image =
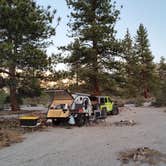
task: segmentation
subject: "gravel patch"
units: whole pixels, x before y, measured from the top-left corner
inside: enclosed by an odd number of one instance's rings
[[[73,166],[122,166],[121,161],[117,159],[120,152],[139,147],[147,147],[151,149],[155,149],[161,153],[166,153],[166,134],[165,130],[166,126],[166,118],[165,114],[162,109],[158,108],[148,107],[131,107],[131,110],[121,111],[118,116],[109,116],[106,120],[106,125],[77,127],[72,127],[71,130],[60,127],[49,128],[48,131],[29,133],[31,134],[25,134],[25,141],[0,150],[0,165],[5,166]],[[111,125],[112,123],[117,122],[124,119],[130,119],[140,124],[139,125],[129,126],[116,127],[115,125]],[[161,162],[159,166],[164,166]]]

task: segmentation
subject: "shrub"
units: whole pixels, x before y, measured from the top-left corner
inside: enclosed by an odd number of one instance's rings
[[[0,90],[0,110],[3,110],[5,101],[7,96],[7,95],[4,90]]]
[[[135,106],[138,107],[143,106],[144,100],[142,97],[137,97],[135,101]]]
[[[156,93],[155,98],[156,96],[156,100],[153,104],[153,105],[158,106],[166,106],[166,79],[159,87],[159,88]]]

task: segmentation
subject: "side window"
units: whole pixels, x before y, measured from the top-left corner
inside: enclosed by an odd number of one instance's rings
[[[108,101],[112,103],[112,101],[109,97],[108,100]]]
[[[107,103],[108,102],[106,97],[105,99],[105,103]]]
[[[104,98],[100,98],[100,104],[105,104]]]

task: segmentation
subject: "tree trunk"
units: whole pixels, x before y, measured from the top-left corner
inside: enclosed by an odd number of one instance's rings
[[[100,94],[100,90],[98,80],[97,78],[94,78],[94,82],[93,86],[94,84],[93,94],[97,96],[101,95]]]
[[[148,98],[148,95],[147,90],[148,89],[144,88],[144,98]]]
[[[144,98],[146,98],[146,99],[150,97],[149,93],[149,89],[147,85],[145,85],[144,88]]]
[[[10,83],[9,87],[10,91],[10,97],[11,111],[19,111],[20,110],[19,107],[17,99],[16,88],[16,84],[15,71],[15,67],[10,67],[9,71],[10,73]]]
[[[149,92],[147,82],[146,73],[143,69],[141,73],[142,73],[142,82],[143,88],[142,86],[143,90],[143,95],[145,99],[148,98],[148,90]]]
[[[99,80],[98,75],[99,77],[99,73],[98,60],[98,47],[97,42],[95,36],[92,40],[93,46],[94,55],[93,56],[93,63],[92,65],[94,74],[93,72],[93,94],[96,95],[100,95]],[[98,1],[94,0],[92,2],[92,13],[93,11],[92,21],[94,24],[95,26],[96,22],[96,16],[97,2]]]
[[[93,65],[93,71],[94,69],[93,73],[94,71],[93,76],[93,82],[92,80],[93,86],[93,91],[94,95],[100,95],[99,80],[98,76],[99,76],[98,62],[97,55],[98,54],[94,55],[94,59],[93,63],[92,67]]]
[[[16,96],[17,96],[16,93],[16,87],[14,85],[10,85],[10,97],[11,107],[11,111],[19,111],[20,110],[19,107]]]

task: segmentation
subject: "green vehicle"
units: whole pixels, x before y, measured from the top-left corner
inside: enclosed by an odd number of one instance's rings
[[[108,115],[118,115],[119,114],[119,110],[116,104],[111,100],[110,96],[96,96],[96,97],[98,101],[100,111],[101,110],[106,109]]]

